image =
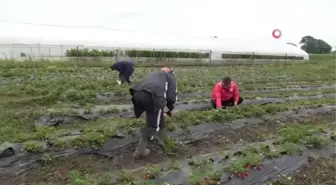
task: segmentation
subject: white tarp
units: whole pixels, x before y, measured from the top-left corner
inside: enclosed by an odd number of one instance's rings
[[[55,27],[37,27],[40,29],[36,29],[36,26],[29,26],[25,25],[24,30],[13,33],[9,33],[8,29],[6,36],[1,33],[6,33],[6,26],[1,30],[0,40],[0,44],[30,44],[53,45],[71,45],[75,46],[77,45],[105,47],[126,48],[142,49],[169,50],[209,51],[227,53],[252,53],[266,55],[274,55],[301,56],[308,60],[308,54],[299,48],[288,44],[283,41],[274,39],[266,40],[258,40],[254,41],[248,40],[227,39],[200,37],[177,36],[169,35],[149,34],[143,33],[129,32],[113,31],[97,29],[74,29]],[[19,30],[20,25],[17,25]]]

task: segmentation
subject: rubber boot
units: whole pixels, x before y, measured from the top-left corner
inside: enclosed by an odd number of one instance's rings
[[[144,133],[142,133],[137,147],[134,153],[133,154],[134,157],[136,158],[149,155],[150,151],[151,150],[147,148],[148,138],[146,136],[148,135]]]

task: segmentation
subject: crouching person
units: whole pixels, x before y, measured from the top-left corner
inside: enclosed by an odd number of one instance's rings
[[[112,71],[117,70],[119,73],[119,80],[117,80],[117,83],[120,85],[124,83],[125,81],[130,84],[131,83],[130,78],[134,71],[134,67],[133,63],[132,63],[128,61],[121,61],[117,62],[110,67]]]
[[[212,94],[211,103],[213,107],[218,109],[222,108],[226,108],[228,106],[235,106],[240,104],[243,102],[243,98],[240,97],[240,94],[238,86],[236,82],[232,81],[230,77],[225,77],[225,78],[216,84],[213,90]]]
[[[177,83],[172,69],[170,68],[162,68],[162,70],[157,72],[153,72],[144,77],[143,79],[131,88],[130,87],[130,92],[132,96],[132,100],[134,107],[134,114],[138,119],[144,111],[146,114],[146,125],[141,131],[141,136],[137,147],[133,155],[135,157],[147,156],[151,151],[147,148],[147,143],[149,139],[157,138],[160,144],[163,145],[166,136],[165,132],[164,119],[164,107],[167,106],[169,110],[167,113],[168,116],[172,116],[175,105],[176,99],[176,87]]]

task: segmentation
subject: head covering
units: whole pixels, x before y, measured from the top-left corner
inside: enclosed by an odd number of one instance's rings
[[[164,67],[160,70],[163,71],[173,73],[173,69],[169,67]]]

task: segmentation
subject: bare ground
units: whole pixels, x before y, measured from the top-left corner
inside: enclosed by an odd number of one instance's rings
[[[336,183],[336,158],[334,157],[332,158],[319,158],[308,164],[299,168],[293,176],[289,178],[289,177],[281,179],[273,183],[270,184],[275,185],[335,185]]]

